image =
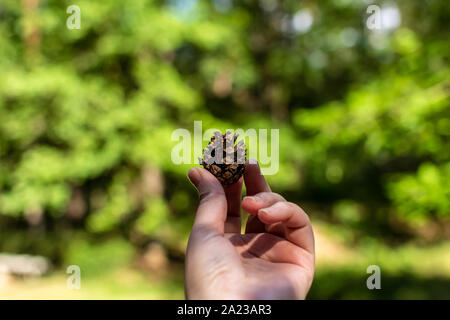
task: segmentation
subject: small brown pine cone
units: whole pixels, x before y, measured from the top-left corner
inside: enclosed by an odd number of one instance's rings
[[[224,186],[230,185],[236,183],[244,173],[244,167],[246,159],[247,151],[243,140],[240,141],[235,145],[238,134],[236,133],[233,135],[228,131],[224,134],[217,131],[211,139],[208,145],[203,151],[203,159],[199,158],[199,162],[203,167],[214,175],[221,183]]]

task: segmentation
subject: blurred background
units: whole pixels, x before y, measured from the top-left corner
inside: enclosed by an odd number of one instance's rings
[[[449,58],[450,2],[442,0],[363,1],[359,0],[308,1],[246,0],[107,0],[0,0],[0,299],[16,298],[35,299],[183,299],[184,252],[198,199],[185,174],[194,165],[176,165],[171,161],[172,131],[180,127],[193,131],[193,120],[203,120],[203,128],[280,129],[280,172],[267,178],[273,191],[300,205],[310,214],[317,241],[317,271],[309,299],[450,299],[450,77]],[[81,290],[68,290],[66,269],[73,264],[81,267]],[[367,290],[367,266],[378,265],[381,269],[381,290]],[[67,29],[68,5],[78,5],[81,10],[81,29]],[[373,31],[367,27],[369,5],[380,8],[381,27]]]

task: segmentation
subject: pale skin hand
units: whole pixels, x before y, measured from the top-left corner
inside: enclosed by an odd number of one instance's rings
[[[246,185],[247,195],[241,202],[242,178],[234,185],[223,188],[217,179],[204,168],[192,168],[187,175],[199,191],[200,201],[186,251],[185,287],[187,299],[304,299],[312,283],[314,272],[314,235],[309,218],[303,210],[295,204],[288,202],[281,196],[271,191],[257,164],[246,164],[244,179]],[[250,214],[245,233],[241,234],[241,207]]]

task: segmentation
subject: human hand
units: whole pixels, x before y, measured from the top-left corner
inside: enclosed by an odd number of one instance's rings
[[[223,187],[213,175],[203,168],[193,168],[188,173],[189,178],[199,191],[200,201],[186,251],[185,288],[187,299],[304,299],[312,283],[314,272],[314,239],[313,232],[308,216],[299,206],[285,200],[280,194],[272,193],[261,172],[258,165],[246,163],[244,178],[248,195],[241,202],[242,178],[234,185]],[[249,213],[245,233],[241,235],[241,203],[243,209]]]

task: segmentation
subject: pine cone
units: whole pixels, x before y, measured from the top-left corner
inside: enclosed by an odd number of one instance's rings
[[[247,151],[243,140],[239,141],[236,146],[235,144],[238,134],[231,135],[231,132],[227,131],[224,135],[217,130],[208,145],[203,151],[203,159],[199,158],[200,164],[217,178],[221,183],[224,186],[230,185],[236,183],[244,173],[244,163],[245,165]]]

